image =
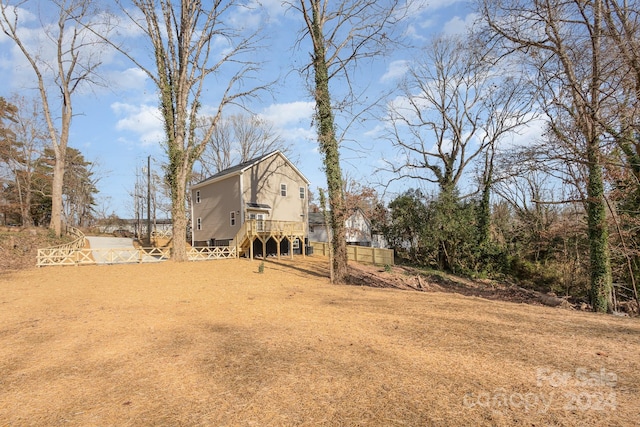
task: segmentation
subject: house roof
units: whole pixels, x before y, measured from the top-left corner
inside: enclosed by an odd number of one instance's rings
[[[318,225],[323,225],[325,224],[325,220],[324,215],[322,212],[309,212],[308,215],[308,220],[309,224]]]
[[[307,184],[311,183],[286,156],[279,150],[276,150],[271,152],[231,167],[221,171],[192,186],[192,188],[198,188],[211,183],[225,179],[231,176],[238,175],[249,169],[255,165],[273,156],[280,154],[285,161],[300,175]]]
[[[261,210],[270,210],[271,208],[271,206],[267,204],[258,203],[254,203],[250,202],[251,203],[246,203],[246,205],[248,208]]]

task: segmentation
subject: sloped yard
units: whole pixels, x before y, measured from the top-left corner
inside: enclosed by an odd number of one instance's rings
[[[178,264],[169,262],[155,264],[32,269],[0,275],[0,425],[118,425],[287,426],[291,425],[362,426],[543,425],[634,426],[640,418],[640,324],[637,318],[620,318],[555,308],[496,301],[440,292],[417,292],[328,284],[325,258],[297,258],[293,261],[266,262],[264,274],[258,274],[259,261],[233,260]]]

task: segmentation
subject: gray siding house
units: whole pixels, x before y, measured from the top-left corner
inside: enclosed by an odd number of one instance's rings
[[[283,253],[292,253],[300,247],[306,236],[306,226],[308,215],[308,192],[309,180],[278,150],[222,171],[191,187],[192,206],[192,246],[237,245],[239,253],[247,252],[253,257],[254,252],[279,255]]]

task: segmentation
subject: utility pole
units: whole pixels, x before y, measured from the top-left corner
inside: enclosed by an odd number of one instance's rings
[[[149,154],[148,158],[147,173],[147,230],[147,241],[150,247],[151,245],[151,176],[150,167],[151,163],[150,160],[151,156]]]

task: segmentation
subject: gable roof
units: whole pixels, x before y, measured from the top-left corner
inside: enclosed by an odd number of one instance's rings
[[[276,150],[271,152],[231,167],[219,172],[192,186],[191,188],[198,188],[211,183],[223,180],[231,176],[239,175],[241,174],[255,165],[271,157],[279,154],[292,168],[295,172],[299,174],[308,185],[310,182],[287,157],[279,150]]]

